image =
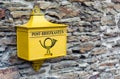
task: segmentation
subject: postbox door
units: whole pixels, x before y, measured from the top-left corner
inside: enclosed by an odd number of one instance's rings
[[[29,60],[34,60],[41,59],[52,58],[60,56],[62,56],[66,55],[66,29],[50,29],[46,30],[37,30],[36,32],[36,30],[29,33],[30,37],[29,38],[29,52],[30,50],[29,56]]]

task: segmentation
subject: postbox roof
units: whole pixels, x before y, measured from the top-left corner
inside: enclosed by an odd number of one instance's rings
[[[62,24],[60,24],[52,23],[46,20],[43,14],[40,13],[40,10],[38,6],[36,5],[33,10],[31,14],[30,20],[25,24],[24,24],[19,27],[28,28],[38,28],[51,27],[65,27],[68,25]]]

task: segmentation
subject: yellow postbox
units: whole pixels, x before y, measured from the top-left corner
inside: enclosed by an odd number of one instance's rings
[[[33,68],[36,70],[38,70],[40,66],[37,66],[41,64],[42,64],[43,60],[50,58],[53,58],[61,56],[65,56],[66,54],[66,35],[67,37],[66,26],[68,25],[60,24],[52,23],[48,21],[44,18],[44,15],[40,13],[40,10],[38,6],[36,5],[33,10],[32,13],[30,20],[25,24],[21,25],[22,26],[17,26],[17,54],[19,58],[20,56],[20,58],[25,60],[34,62],[33,64]]]

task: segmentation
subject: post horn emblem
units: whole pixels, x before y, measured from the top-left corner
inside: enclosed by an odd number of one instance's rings
[[[55,44],[56,44],[57,40],[52,38],[46,38],[43,43],[43,45],[40,39],[39,41],[40,43],[43,48],[47,49],[47,51],[45,55],[51,55],[52,56],[53,55],[50,50]],[[48,45],[47,47],[46,42],[50,40],[51,41],[51,45]]]

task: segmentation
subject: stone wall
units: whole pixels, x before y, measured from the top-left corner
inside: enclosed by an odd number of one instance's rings
[[[120,79],[120,25],[120,0],[38,0],[37,2],[39,5],[46,18],[47,19],[52,22],[68,24],[69,25],[67,29],[68,34],[67,47],[67,56],[53,59],[50,59],[46,60],[39,72],[35,72],[32,68],[30,62],[25,61],[18,58],[16,54],[17,49],[16,48],[16,30],[15,26],[20,25],[25,23],[29,20],[30,16],[30,13],[32,9],[34,4],[34,0],[1,0],[0,3],[0,78],[5,79]]]

